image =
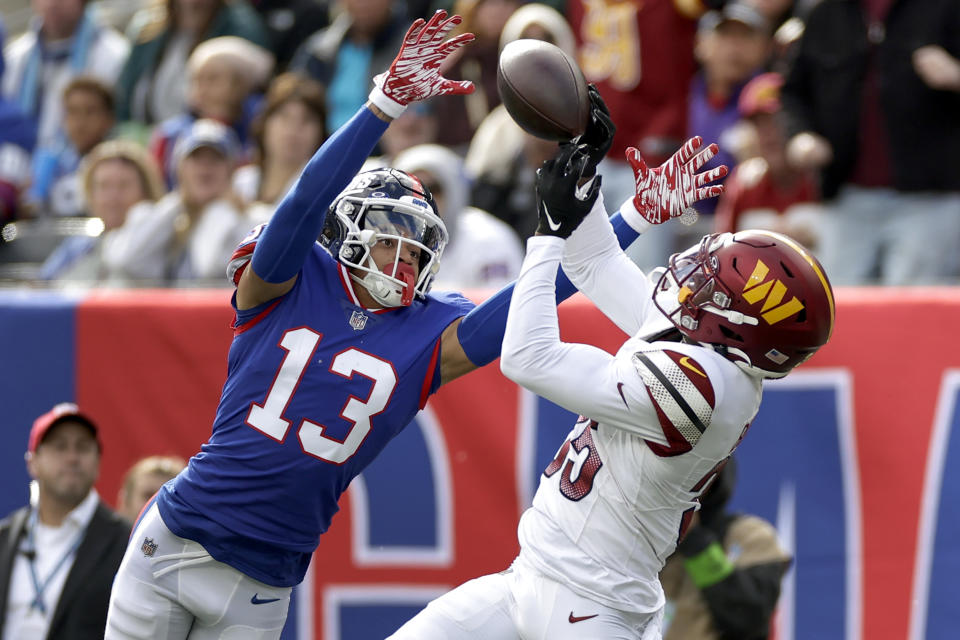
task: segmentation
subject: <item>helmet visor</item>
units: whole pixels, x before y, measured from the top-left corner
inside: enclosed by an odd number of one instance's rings
[[[412,241],[420,245],[435,254],[444,246],[445,234],[441,227],[434,221],[418,212],[399,210],[394,206],[386,207],[374,207],[369,208],[364,219],[363,228],[374,231],[378,235],[394,236],[403,240]]]

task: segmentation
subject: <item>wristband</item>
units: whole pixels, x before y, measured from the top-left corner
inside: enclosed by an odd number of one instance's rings
[[[619,212],[624,222],[630,226],[637,234],[641,234],[650,229],[653,225],[638,212],[634,204],[632,195],[621,206]]]
[[[371,103],[377,107],[385,114],[393,119],[399,118],[405,111],[407,106],[399,103],[388,96],[383,92],[379,85],[375,84],[368,97]]]
[[[735,568],[728,558],[719,542],[713,542],[699,553],[684,560],[684,564],[687,571],[697,588],[701,589],[708,587],[721,581],[733,572]]]

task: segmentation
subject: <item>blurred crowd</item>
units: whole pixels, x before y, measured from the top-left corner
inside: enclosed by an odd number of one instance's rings
[[[313,153],[366,99],[375,72],[387,68],[411,19],[443,7],[465,17],[460,29],[477,34],[444,75],[474,81],[477,92],[415,105],[390,125],[368,167],[394,166],[415,174],[434,192],[450,234],[436,288],[496,288],[518,275],[523,241],[536,227],[534,172],[556,147],[519,129],[501,105],[496,86],[497,58],[504,44],[520,38],[546,39],[576,57],[587,79],[599,87],[618,129],[614,145],[600,169],[607,208],[614,211],[635,189],[625,147],[637,146],[652,167],[663,161],[689,136],[698,135],[722,148],[712,163],[731,167],[723,196],[700,204],[693,225],[660,225],[641,237],[627,253],[643,268],[663,264],[669,255],[709,232],[761,227],[786,233],[818,254],[835,285],[960,285],[960,173],[952,153],[960,141],[960,4],[954,0],[554,0],[540,4],[518,0],[129,0],[30,0],[31,21],[22,33],[1,33],[0,90],[0,283],[9,286],[226,286],[225,265],[238,240],[270,216]]]

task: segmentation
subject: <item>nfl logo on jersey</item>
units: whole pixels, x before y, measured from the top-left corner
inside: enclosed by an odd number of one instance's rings
[[[150,537],[145,537],[145,538],[141,546],[141,550],[145,557],[152,557],[155,553],[158,547],[157,543],[155,543]]]
[[[353,311],[350,318],[349,323],[352,328],[356,331],[364,329],[368,318],[366,315],[361,312],[357,311]]]

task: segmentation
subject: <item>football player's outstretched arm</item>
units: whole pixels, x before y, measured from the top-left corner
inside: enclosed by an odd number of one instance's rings
[[[438,11],[427,21],[418,18],[410,27],[399,52],[388,70],[377,76],[367,104],[324,143],[305,167],[293,189],[286,195],[259,238],[248,269],[244,269],[238,282],[236,302],[238,309],[248,309],[285,294],[293,287],[298,273],[321,231],[328,206],[359,170],[392,119],[401,115],[409,103],[439,95],[472,92],[474,87],[469,81],[450,81],[439,74],[439,66],[449,55],[473,39],[472,33],[445,39],[451,30],[461,22],[460,16],[447,17],[445,11]]]
[[[516,282],[504,287],[465,316],[451,324],[443,333],[441,344],[441,383],[446,383],[479,367],[488,364],[500,356],[508,310]],[[620,249],[629,247],[652,224],[633,206],[625,206],[608,219]],[[584,170],[588,175],[603,156],[603,150],[613,135],[613,127],[599,112],[595,102],[594,117],[587,133],[596,132],[591,138],[586,133],[578,147],[584,148],[590,158]],[[717,186],[704,188],[704,184],[725,174],[725,167],[697,175],[692,184],[697,185],[694,201],[717,194],[722,187]],[[696,172],[706,159],[701,159],[691,164],[692,157],[687,154],[696,150],[700,142],[691,140],[670,160],[686,158],[681,164]],[[555,300],[557,304],[570,297],[577,289],[561,271],[556,278],[556,293]],[[657,191],[665,197],[659,202],[676,216],[684,211],[679,206],[683,198],[671,195],[671,189],[661,189]],[[623,327],[632,327],[638,313],[628,310],[626,314],[610,310],[610,317]],[[652,172],[644,171],[643,176],[653,172],[655,176],[662,176],[669,161]],[[600,95],[591,90],[591,100],[596,101]],[[660,185],[659,180],[651,180],[650,185]],[[649,187],[645,180],[643,190]],[[601,236],[596,242],[605,242]],[[580,237],[589,236],[585,231]]]
[[[627,406],[621,400],[622,381],[635,382],[636,373],[618,371],[624,364],[602,349],[583,344],[561,343],[555,302],[557,273],[565,241],[590,212],[599,209],[599,179],[594,179],[579,188],[585,154],[574,145],[566,145],[537,172],[538,227],[536,235],[528,240],[526,255],[510,304],[501,359],[501,370],[508,378],[571,411],[613,424],[630,423],[647,424],[651,420],[631,418],[631,411],[643,412],[649,409],[646,405]]]
[[[617,246],[613,229],[603,208],[597,206],[567,241],[561,263],[564,271],[575,286],[594,302],[601,311],[629,335],[634,335],[654,307],[650,289],[652,285],[643,273]],[[724,187],[718,185],[705,186],[726,174],[726,166],[698,173],[699,169],[715,155],[717,147],[714,143],[701,151],[702,139],[696,136],[689,140],[666,163],[650,171],[635,148],[628,149],[627,156],[635,173],[636,194],[621,205],[619,213],[634,228],[641,231],[681,215],[685,209],[701,199],[718,195]],[[625,295],[625,287],[629,287],[629,295]]]

